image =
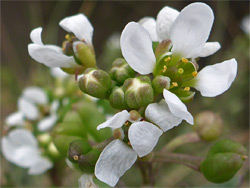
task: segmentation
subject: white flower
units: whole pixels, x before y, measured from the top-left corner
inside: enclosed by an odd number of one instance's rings
[[[164,24],[163,20],[170,17],[172,21],[167,21],[167,29],[161,29],[160,33],[164,34],[164,32],[167,32],[166,36],[167,35],[171,41],[173,46],[171,52],[175,55],[187,58],[195,58],[199,56],[204,57],[212,54],[217,51],[220,47],[219,42],[214,42],[206,43],[210,33],[212,26],[214,18],[213,12],[210,7],[203,3],[192,3],[186,7],[177,15],[176,11],[168,7],[166,7],[162,10],[164,14],[160,11],[160,12],[157,18],[160,20],[158,24]],[[133,22],[128,23],[125,27],[122,33],[121,38],[121,47],[122,53],[124,57],[130,66],[137,72],[144,75],[147,74],[152,73],[154,69],[156,63],[156,59],[153,51],[152,44],[152,39],[154,42],[155,35],[152,31],[153,23],[152,18],[146,18],[140,21],[141,25],[137,23]],[[170,14],[165,13],[170,11]],[[151,27],[147,26],[150,25]]]
[[[13,126],[23,126],[24,122],[24,118],[22,113],[18,111],[16,112],[15,112],[11,114],[8,116],[7,117],[5,121],[6,125],[10,127]]]
[[[126,144],[121,140],[117,139],[111,142],[102,152],[96,164],[95,169],[95,174],[98,179],[110,185],[111,186],[115,186],[121,176],[133,165],[137,158],[137,156],[142,157],[148,154],[153,150],[157,143],[160,136],[166,131],[180,124],[183,119],[192,124],[193,124],[193,118],[186,108],[184,104],[176,97],[168,97],[170,101],[166,100],[166,103],[163,99],[159,104],[155,103],[148,105],[145,113],[147,119],[156,124],[156,125],[146,121],[141,121],[133,122],[128,131],[128,136],[131,147]],[[112,117],[105,122],[101,124],[97,127],[98,130],[103,128],[108,127],[115,129],[121,128],[126,121],[130,120],[130,114],[125,109]]]
[[[29,54],[32,58],[38,62],[46,65],[46,66],[54,68],[54,67],[71,68],[81,68],[81,66],[75,62],[75,60],[73,56],[68,56],[63,53],[62,48],[59,47],[54,45],[44,45],[41,38],[42,28],[40,27],[35,29],[30,33],[30,37],[33,43],[29,44],[28,46],[28,50]],[[85,15],[81,14],[77,14],[79,15],[76,15],[64,18],[59,24],[62,28],[68,32],[72,32],[80,41],[77,41],[73,42],[73,49],[75,49],[75,45],[81,41],[85,41],[88,45],[92,45],[92,42],[93,28],[91,24]]]
[[[201,57],[205,57],[213,54],[219,50],[221,46],[218,42],[209,42],[205,43],[208,38],[213,22],[213,13],[211,9],[206,5],[202,3],[193,3],[183,9],[180,13],[176,10],[172,8],[167,6],[161,9],[162,10],[158,13],[156,21],[152,18],[148,18],[148,17],[141,19],[145,21],[141,25],[152,35],[156,35],[157,40],[151,39],[155,41],[171,40],[173,45],[177,46],[178,44],[181,48],[182,46],[181,42],[190,47],[199,47],[198,43],[191,45],[195,41],[201,43],[200,49],[201,48],[200,52],[196,53],[197,54],[192,54],[191,58]],[[189,59],[188,54],[182,54],[184,58],[185,57]],[[195,36],[201,36],[200,33],[204,34],[203,38]],[[181,51],[185,50],[186,45],[182,47]],[[190,33],[190,27],[193,27]],[[202,24],[207,26],[207,29],[204,25],[203,27]],[[201,40],[205,41],[203,44]],[[138,22],[141,23],[141,21]]]
[[[70,75],[67,74],[59,68],[57,67],[55,68],[50,68],[50,71],[51,75],[55,78],[63,79],[68,77]]]
[[[21,129],[16,129],[12,131],[8,134],[8,135],[2,138],[1,145],[3,154],[6,159],[11,162],[18,166],[25,168],[28,168],[28,174],[33,175],[35,175],[43,173],[52,167],[53,164],[46,158],[41,155],[41,153],[38,148],[38,143],[36,139],[32,134],[32,133],[27,130]]]

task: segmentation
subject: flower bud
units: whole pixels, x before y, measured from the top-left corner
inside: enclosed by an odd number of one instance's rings
[[[86,140],[80,139],[82,140],[76,140],[70,143],[69,149],[68,152],[68,158],[71,162],[76,163],[74,162],[78,162],[80,155],[81,155],[85,154],[91,150],[91,146],[89,144]]]
[[[207,179],[208,180],[215,183],[222,183],[227,181],[230,180],[241,167],[243,163],[247,156],[246,155],[246,149],[240,144],[236,142],[229,140],[225,139],[227,140],[222,140],[213,145],[208,153],[208,154],[205,160],[201,163],[201,168],[200,166],[201,171]]]
[[[170,78],[165,76],[159,75],[155,77],[152,82],[152,85],[155,93],[162,93],[163,91],[163,89],[169,89],[170,85]]]
[[[95,165],[100,155],[101,151],[99,149],[93,148],[91,151],[86,154],[81,155],[80,154],[79,159],[78,161],[79,167],[83,172],[88,173],[93,173],[94,171]]]
[[[70,143],[76,140],[80,140],[83,138],[75,136],[60,135],[56,135],[53,139],[53,141],[55,145],[61,156],[66,157],[67,155],[68,150],[69,150]]]
[[[131,77],[134,77],[135,73],[134,71],[123,58],[118,58],[113,62],[112,67],[110,71],[110,75],[112,79],[117,81],[121,83],[122,83],[127,79]]]
[[[113,86],[113,89],[110,95],[109,100],[112,107],[118,109],[123,110],[121,109],[126,109],[127,107],[126,102],[125,104],[124,92],[122,88],[123,87],[119,87],[115,86],[114,88]]]
[[[51,140],[51,136],[47,133],[43,133],[43,134],[38,135],[38,137],[37,137],[40,144],[44,146],[48,145],[49,144]]]
[[[102,70],[98,70],[91,68],[90,68],[86,70],[83,77],[82,76],[78,82],[80,89],[85,93],[98,98],[103,98],[103,99],[107,97],[109,93],[111,86],[112,82],[110,77],[109,74]]]
[[[73,47],[75,54],[75,55],[80,62],[81,66],[82,64],[84,68],[85,69],[97,66],[96,65],[96,63],[95,54],[92,46],[88,46],[86,43],[82,42],[75,42],[73,43]]]
[[[59,135],[76,136],[86,138],[87,136],[87,131],[85,127],[79,123],[77,122],[63,122],[56,125],[56,126],[53,131],[53,132],[55,135]]]
[[[51,156],[55,157],[53,158],[57,158],[61,155],[60,154],[58,150],[53,142],[49,142],[51,143],[48,145],[48,150]]]
[[[132,110],[128,113],[130,113],[130,120],[131,122],[135,122],[140,121],[142,117],[141,118],[141,114],[137,111],[136,110]]]
[[[222,133],[223,129],[223,123],[221,118],[219,115],[209,111],[205,111],[200,113],[195,117],[195,130],[203,140],[208,141],[213,141],[220,137]]]
[[[142,76],[135,78],[131,78],[127,79],[124,83],[123,88],[125,92],[125,101],[130,108],[132,108],[137,109],[141,107],[146,106],[152,102],[153,102],[154,96],[154,92],[152,87],[151,84],[150,78],[147,76]]]

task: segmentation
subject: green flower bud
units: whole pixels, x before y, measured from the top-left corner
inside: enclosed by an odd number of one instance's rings
[[[223,123],[221,118],[219,115],[209,111],[205,111],[200,113],[195,117],[195,130],[203,140],[208,141],[213,141],[220,137],[222,133],[223,129]]]
[[[121,83],[122,83],[127,79],[133,77],[134,77],[135,73],[134,71],[123,58],[118,58],[113,62],[112,67],[110,71],[110,75],[112,79],[117,81]]]
[[[53,138],[53,141],[61,156],[66,157],[67,155],[67,153],[69,149],[70,143],[76,140],[80,140],[83,138],[75,136],[74,136],[58,135]]]
[[[83,172],[88,173],[93,173],[94,171],[95,165],[100,155],[101,151],[98,149],[95,148],[91,150],[91,151],[84,155],[84,154],[79,156],[79,160],[78,161],[79,167]]]
[[[79,115],[76,111],[69,111],[64,115],[63,122],[65,123],[69,122],[69,123],[73,122],[77,123],[81,123],[81,119]]]
[[[95,67],[96,65],[95,53],[93,48],[92,46],[88,46],[86,43],[82,42],[75,42],[73,46],[75,54],[75,55],[80,62],[81,65],[83,65],[84,69],[91,68],[91,67]]]
[[[152,85],[155,93],[162,93],[163,91],[163,89],[169,89],[170,87],[170,79],[168,77],[160,75],[159,75],[155,77],[152,82]]]
[[[213,145],[208,153],[207,158],[201,163],[201,167],[200,168],[202,172],[207,179],[208,180],[215,183],[222,183],[231,179],[235,174],[241,167],[243,163],[247,156],[246,155],[246,149],[240,144],[236,142],[229,140],[222,140]]]
[[[53,131],[53,132],[55,135],[59,135],[76,136],[86,138],[87,136],[87,131],[85,127],[79,123],[75,122],[63,122],[56,125],[56,126]]]
[[[211,147],[208,153],[208,157],[220,153],[234,153],[239,155],[242,156],[242,157],[247,155],[247,152],[244,146],[243,146],[239,143],[228,139],[224,139],[219,141]]]
[[[51,136],[47,133],[43,133],[43,134],[38,135],[38,137],[37,137],[40,144],[44,146],[48,145],[49,144],[51,140]]]
[[[154,96],[154,92],[152,87],[151,84],[150,78],[147,76],[142,76],[135,78],[131,78],[127,79],[124,83],[123,88],[125,92],[125,101],[130,108],[138,109],[138,108],[146,106],[152,102],[153,102]]]
[[[110,77],[109,74],[102,70],[97,70],[93,68],[90,68],[86,70],[83,77],[81,77],[78,83],[81,90],[85,93],[98,98],[103,98],[103,99],[107,97],[110,91],[111,86],[112,82]]]
[[[80,155],[87,154],[85,153],[89,152],[92,148],[87,141],[82,139],[83,140],[76,140],[70,143],[69,149],[68,152],[68,159],[72,162],[78,162]]]
[[[142,118],[140,113],[139,112],[135,110],[132,110],[128,113],[130,113],[130,119],[133,121],[138,121]]]
[[[114,88],[113,86],[113,89],[110,95],[109,100],[112,107],[118,109],[123,110],[121,109],[126,109],[127,107],[126,102],[125,104],[124,92],[122,88],[123,87],[119,87],[115,86]]]

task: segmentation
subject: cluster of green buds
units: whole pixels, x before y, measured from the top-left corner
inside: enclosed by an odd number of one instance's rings
[[[79,86],[81,90],[85,93],[97,98],[104,99],[109,99],[111,106],[117,109],[138,109],[144,107],[153,102],[154,98],[154,91],[151,80],[149,76],[142,76],[134,77],[135,73],[131,67],[127,63],[124,59],[118,58],[113,62],[112,67],[109,73],[99,69],[91,68],[87,69],[84,73],[83,77],[79,79]],[[158,78],[158,81],[153,82],[155,86],[156,90],[160,90],[158,88],[165,84],[167,86],[169,85],[168,81],[163,78]]]

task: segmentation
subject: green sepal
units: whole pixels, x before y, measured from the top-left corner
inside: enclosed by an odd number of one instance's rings
[[[109,99],[110,104],[113,108],[122,110],[128,108],[127,104],[125,102],[125,95],[122,87],[118,87],[116,86],[112,89]]]
[[[190,91],[186,91],[182,88],[175,89],[175,88],[171,90],[170,91],[177,95],[180,100],[185,103],[191,102],[193,100],[195,93],[196,92]]]
[[[163,40],[162,42],[158,44],[155,48],[155,53],[156,59],[159,59],[163,54],[168,52],[170,43],[172,41],[168,40]]]

